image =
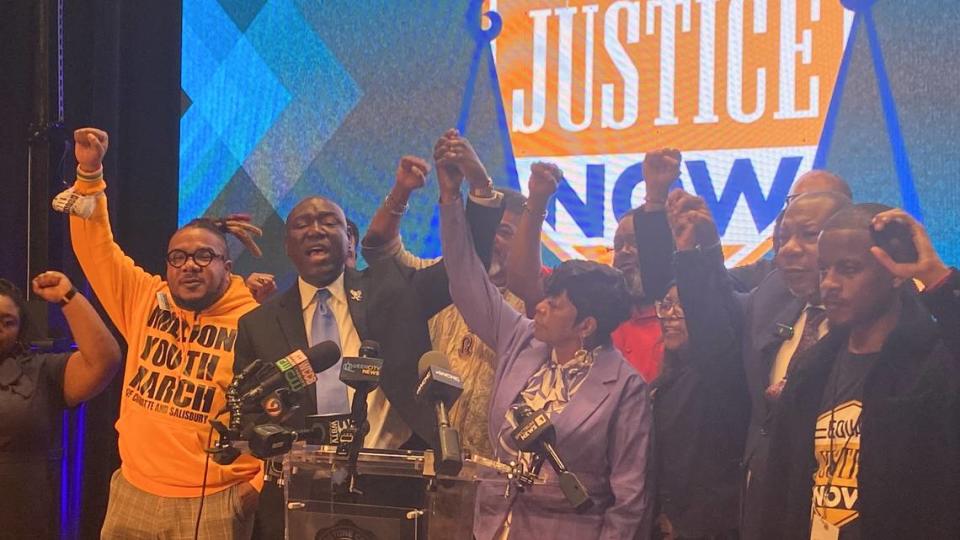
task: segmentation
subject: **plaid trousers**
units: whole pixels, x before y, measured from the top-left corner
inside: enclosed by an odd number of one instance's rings
[[[201,497],[185,498],[161,497],[143,491],[135,487],[124,478],[118,469],[111,478],[109,502],[101,534],[102,540],[193,540]],[[249,485],[238,484],[218,492],[204,497],[198,540],[248,540],[252,535],[253,520],[259,494]]]

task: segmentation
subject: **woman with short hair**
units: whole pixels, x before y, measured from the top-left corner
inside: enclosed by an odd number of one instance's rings
[[[524,407],[545,412],[556,432],[554,447],[568,469],[576,475],[591,498],[593,507],[578,514],[563,493],[552,468],[545,465],[541,472],[547,483],[530,487],[521,493],[512,488],[505,497],[503,484],[480,483],[473,531],[477,540],[542,538],[631,539],[648,523],[648,490],[645,482],[651,418],[645,381],[611,345],[610,333],[629,315],[629,301],[621,272],[591,261],[567,261],[558,266],[545,284],[546,298],[538,304],[532,321],[511,307],[491,282],[473,248],[473,240],[468,231],[458,184],[441,174],[441,227],[443,252],[452,298],[473,333],[496,351],[491,404],[488,416],[495,457],[502,461],[532,462],[532,455],[519,451],[512,435],[516,426],[515,411]],[[535,164],[533,177],[556,185],[560,175],[557,167]],[[521,221],[532,211],[529,205],[546,202],[533,196]],[[438,171],[445,169],[438,160]]]
[[[59,303],[79,350],[71,353],[38,353],[30,350],[26,337],[29,326],[24,297],[17,287],[5,279],[0,279],[0,491],[4,500],[0,506],[0,536],[7,538],[47,539],[55,537],[54,470],[60,459],[59,434],[62,411],[92,398],[102,391],[116,373],[120,359],[119,346],[93,307],[73,286],[66,275],[48,270],[31,281],[34,294],[50,303]]]

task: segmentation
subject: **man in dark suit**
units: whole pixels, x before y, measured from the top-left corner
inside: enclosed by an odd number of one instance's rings
[[[433,409],[416,400],[417,364],[420,356],[431,348],[426,320],[450,303],[448,284],[443,262],[418,271],[398,265],[393,259],[378,261],[361,272],[347,267],[348,239],[344,212],[336,203],[323,197],[309,197],[299,202],[288,215],[285,228],[285,248],[300,277],[292,287],[240,319],[234,371],[238,372],[255,359],[272,361],[325,340],[337,341],[344,356],[358,356],[361,339],[378,341],[384,361],[379,388],[370,394],[368,401],[370,431],[363,443],[368,448],[423,448],[436,445],[436,425]],[[304,427],[304,415],[348,412],[352,392],[339,382],[339,364],[319,374],[317,383],[307,388],[301,409],[286,423],[293,428]],[[281,538],[283,533],[282,494],[276,486],[269,482],[262,493],[255,534],[259,538]],[[487,262],[502,208],[467,204],[474,232],[480,239],[478,252]],[[398,175],[425,177],[430,167],[420,158],[404,157],[397,171]]]
[[[819,297],[819,270],[817,258],[817,238],[827,218],[851,203],[845,195],[831,192],[807,193],[791,202],[785,210],[779,230],[776,266],[750,294],[735,293],[732,288],[701,287],[696,290],[680,290],[681,298],[702,295],[725,295],[710,304],[735,306],[734,317],[721,312],[708,315],[715,325],[726,325],[729,333],[740,333],[744,376],[751,403],[750,416],[744,455],[745,491],[742,503],[741,538],[759,538],[759,491],[751,488],[757,485],[758,475],[765,471],[768,447],[767,419],[788,375],[792,358],[815,343],[827,330]],[[724,266],[716,226],[702,199],[676,190],[670,197],[668,214],[674,229],[687,222],[693,222],[698,230],[696,249],[678,253],[678,261],[685,261],[694,275],[685,282],[689,285],[713,283],[718,279],[730,279]]]

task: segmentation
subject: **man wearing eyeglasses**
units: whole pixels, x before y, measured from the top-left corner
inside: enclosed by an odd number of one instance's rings
[[[258,306],[240,278],[234,275],[224,232],[238,236],[256,255],[259,251],[247,233],[260,231],[235,216],[224,220],[196,219],[180,229],[169,239],[165,278],[149,274],[134,263],[114,241],[108,216],[102,161],[108,146],[108,134],[92,127],[75,131],[78,176],[75,185],[55,198],[53,208],[70,214],[71,239],[76,256],[105,310],[129,345],[124,371],[118,429],[121,468],[113,474],[106,517],[101,533],[103,538],[193,538],[196,527],[202,539],[249,539],[262,478],[260,462],[247,454],[228,465],[213,463],[204,451],[210,441],[210,422],[225,403],[225,390],[232,379],[238,318]]]

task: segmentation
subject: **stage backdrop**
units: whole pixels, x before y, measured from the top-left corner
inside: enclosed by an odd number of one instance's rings
[[[680,184],[706,199],[718,221],[730,266],[754,260],[768,252],[773,222],[795,177],[816,166],[836,171],[851,183],[857,202],[876,201],[908,209],[927,223],[938,248],[949,262],[960,261],[960,242],[956,241],[959,165],[951,147],[960,127],[954,85],[960,62],[960,4],[922,0],[705,0],[575,1],[526,0],[450,1],[189,0],[183,7],[179,220],[245,210],[265,229],[265,258],[256,261],[233,244],[239,272],[266,271],[290,278],[291,270],[282,251],[282,220],[297,200],[312,193],[332,197],[363,230],[391,184],[398,157],[411,153],[428,157],[438,135],[454,125],[470,138],[497,184],[524,190],[531,163],[548,159],[561,165],[566,177],[551,207],[543,237],[547,262],[581,256],[607,261],[617,218],[643,200],[641,162],[646,151],[669,145],[684,154]],[[438,254],[436,187],[432,184],[415,197],[401,229],[408,248],[427,257]]]

